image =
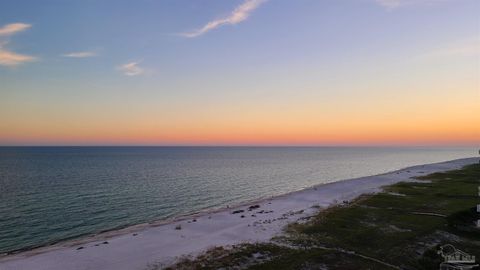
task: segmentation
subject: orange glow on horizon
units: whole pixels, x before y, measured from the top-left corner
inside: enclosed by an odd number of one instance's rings
[[[9,142],[9,144],[25,144],[68,145],[432,145],[436,144],[445,145],[469,145],[480,144],[480,126],[478,116],[466,121],[445,122],[441,121],[427,123],[422,121],[412,122],[408,121],[388,123],[363,123],[356,122],[340,123],[335,126],[330,123],[305,124],[300,123],[282,126],[271,123],[255,123],[250,126],[220,123],[191,126],[181,126],[174,128],[164,128],[153,125],[134,123],[128,126],[112,126],[96,127],[80,126],[61,129],[35,130],[32,126],[19,128],[13,132],[3,132],[0,137],[0,141]]]
[[[318,98],[300,97],[282,100],[231,100],[209,104],[193,101],[160,105],[153,103],[132,104],[130,110],[124,110],[125,103],[84,107],[80,104],[42,104],[33,106],[5,108],[11,117],[0,120],[0,145],[480,145],[480,97],[477,84],[466,84],[462,91],[454,92],[455,86],[448,86],[432,95],[406,95],[398,91],[395,97],[390,93],[352,96],[347,99],[337,98],[326,101]]]

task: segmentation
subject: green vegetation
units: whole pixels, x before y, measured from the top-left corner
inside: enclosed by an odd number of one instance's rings
[[[437,253],[438,246],[448,243],[480,259],[480,229],[476,228],[474,222],[480,218],[475,207],[480,202],[477,192],[480,181],[480,165],[474,164],[459,170],[433,174],[419,178],[417,182],[403,182],[385,188],[385,192],[369,196],[362,196],[351,204],[332,208],[322,212],[305,224],[291,224],[286,230],[285,236],[275,239],[271,243],[238,245],[229,249],[215,248],[196,258],[184,258],[168,269],[437,269],[442,259]]]

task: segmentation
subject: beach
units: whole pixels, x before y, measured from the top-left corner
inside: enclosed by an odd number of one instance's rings
[[[284,227],[292,222],[305,220],[317,212],[332,206],[350,201],[362,194],[381,192],[381,187],[404,181],[415,181],[414,177],[461,168],[466,165],[478,162],[479,158],[467,158],[431,164],[419,165],[383,174],[339,181],[315,186],[307,189],[275,197],[210,211],[203,212],[169,221],[138,225],[119,230],[64,242],[49,246],[0,257],[0,269],[47,269],[52,270],[75,269],[139,269],[147,269],[150,265],[168,264],[185,255],[195,255],[211,247],[232,245],[240,243],[269,241],[273,237],[281,234]]]

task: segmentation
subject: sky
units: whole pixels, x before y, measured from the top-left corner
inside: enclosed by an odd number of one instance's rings
[[[478,0],[134,0],[29,0],[2,0],[0,4],[0,145],[478,145],[480,140],[480,4]]]

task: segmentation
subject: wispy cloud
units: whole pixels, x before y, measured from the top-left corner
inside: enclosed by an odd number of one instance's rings
[[[188,38],[192,38],[197,37],[206,33],[223,25],[234,25],[239,23],[247,19],[253,11],[259,7],[263,3],[268,0],[247,0],[234,9],[232,13],[227,17],[214,20],[207,23],[203,27],[193,31],[179,34],[180,35]]]
[[[20,23],[12,23],[10,24],[5,25],[2,27],[0,27],[0,36],[7,36],[12,35],[19,32],[23,31],[31,27],[31,25],[30,24]]]
[[[383,6],[389,9],[393,9],[401,6],[406,3],[404,2],[406,1],[398,0],[375,0],[376,2],[382,6]]]
[[[19,65],[23,63],[35,61],[37,59],[32,56],[20,54],[6,48],[9,42],[9,36],[14,35],[14,34],[25,30],[31,27],[31,24],[19,23],[8,24],[0,27],[0,65],[10,67],[14,67]]]
[[[88,51],[81,51],[79,52],[75,52],[67,53],[62,55],[63,57],[76,58],[83,58],[92,57],[98,55],[94,52]]]
[[[9,67],[13,67],[23,63],[30,62],[31,62],[37,59],[36,58],[32,56],[25,55],[19,54],[16,53],[3,48],[0,45],[0,65],[6,66]]]
[[[131,62],[122,65],[118,67],[118,70],[122,71],[124,75],[131,76],[135,76],[143,74],[145,71],[144,69],[139,66],[139,62]]]
[[[465,57],[480,56],[480,38],[476,37],[462,40],[451,44],[446,46],[440,47],[424,54],[419,57],[425,59],[434,59],[454,57]]]
[[[394,9],[405,6],[420,4],[436,4],[448,1],[450,0],[374,0],[375,2],[384,7],[388,9]]]

